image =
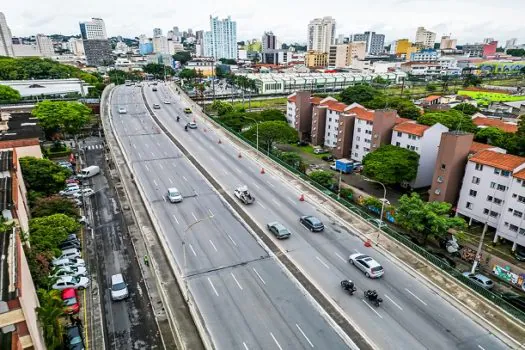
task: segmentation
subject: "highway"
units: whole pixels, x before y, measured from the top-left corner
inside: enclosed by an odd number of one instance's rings
[[[224,349],[346,349],[350,346],[338,334],[316,306],[288,276],[277,260],[264,249],[189,161],[158,127],[146,110],[140,88],[119,86],[113,92],[111,102],[112,125],[144,193],[146,202],[151,209],[178,267],[182,272],[187,290],[198,309],[199,316],[215,348]],[[175,204],[165,201],[168,187],[177,187],[184,197],[183,202]],[[118,114],[119,106],[127,109],[127,114]]]
[[[364,248],[361,240],[352,232],[338,224],[331,214],[311,203],[298,201],[299,192],[272,172],[260,173],[261,168],[254,159],[247,157],[238,158],[238,151],[227,139],[218,144],[219,137],[206,125],[204,120],[194,114],[187,116],[183,111],[189,104],[167,86],[159,84],[157,93],[144,86],[148,105],[156,103],[162,108],[153,110],[161,122],[174,136],[213,176],[227,191],[232,192],[240,184],[247,184],[257,200],[253,205],[245,206],[245,210],[262,228],[270,221],[279,221],[292,232],[291,238],[284,241],[275,241],[309,278],[344,311],[346,315],[380,349],[505,349],[509,347],[448,302],[435,291],[413,277],[400,266],[372,248]],[[367,279],[361,272],[348,263],[348,256],[357,251],[370,255],[384,266],[386,272],[384,277],[378,280]],[[299,224],[299,216],[308,214],[318,216],[325,224],[325,231],[321,233],[312,233]],[[365,289],[376,289],[385,301],[380,308],[374,308],[362,298]],[[344,279],[351,279],[356,282],[358,292],[351,297],[340,289],[339,282]],[[201,271],[211,266],[203,259],[201,249],[206,248],[198,245],[199,251],[188,255],[200,265],[191,265]],[[182,173],[177,173],[177,186],[183,186],[183,191],[196,190],[201,188],[189,188],[187,183],[179,180]],[[185,132],[184,125],[194,118],[199,128]],[[227,211],[217,211],[214,215],[227,215]],[[283,295],[298,292],[282,290]],[[174,119],[177,115],[181,117],[180,123]],[[164,104],[163,100],[169,100],[172,104]],[[207,282],[199,278],[201,285]],[[213,226],[211,222],[202,225]]]

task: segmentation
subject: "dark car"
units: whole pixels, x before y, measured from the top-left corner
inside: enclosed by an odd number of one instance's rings
[[[303,141],[298,141],[297,144],[297,146],[307,146],[308,144],[307,142]]]
[[[314,232],[320,232],[324,230],[324,224],[317,218],[313,216],[301,216],[300,219],[300,223],[302,224],[311,231]]]
[[[327,156],[323,156],[322,159],[323,161],[327,161],[330,162],[334,160],[334,157],[331,155],[325,155]]]
[[[279,222],[272,222],[267,224],[267,226],[269,230],[276,238],[280,239],[284,239],[289,238],[291,234],[289,230]]]
[[[66,240],[59,244],[58,248],[62,250],[70,249],[73,248],[80,249],[81,246],[79,241],[77,240]]]
[[[67,327],[66,335],[67,345],[67,349],[72,350],[84,350],[85,348],[82,336],[82,331],[80,327],[76,325],[72,325]]]
[[[514,254],[514,257],[519,261],[525,261],[525,249],[519,249],[521,250],[517,250]]]

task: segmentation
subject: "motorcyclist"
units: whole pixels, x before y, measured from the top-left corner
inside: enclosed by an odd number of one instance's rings
[[[350,280],[347,280],[345,284],[346,289],[351,290],[353,290],[355,287],[354,282]]]
[[[376,290],[367,290],[367,297],[372,301],[376,301],[378,297]]]
[[[184,125],[186,126],[184,127],[186,132],[188,129],[188,125]]]
[[[178,115],[176,118],[177,123],[178,121],[179,123],[180,118]]]

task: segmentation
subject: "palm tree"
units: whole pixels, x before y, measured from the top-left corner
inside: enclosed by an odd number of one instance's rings
[[[43,330],[44,341],[48,349],[53,350],[62,348],[63,327],[59,320],[63,313],[63,302],[61,298],[59,290],[51,290],[47,291],[39,288],[38,293],[40,304],[36,309],[38,319]]]

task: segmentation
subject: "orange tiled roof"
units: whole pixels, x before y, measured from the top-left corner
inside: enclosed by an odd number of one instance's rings
[[[506,132],[512,133],[516,133],[518,129],[517,125],[512,123],[506,122],[502,120],[489,118],[485,117],[476,117],[473,119],[473,123],[478,126],[495,127],[500,129]]]
[[[425,98],[424,99],[425,102],[431,102],[435,100],[440,98],[442,96],[436,95],[433,95],[429,96]]]
[[[486,165],[504,170],[511,171],[517,167],[525,162],[525,158],[513,155],[505,154],[488,150],[484,150],[477,153],[468,160],[477,163]]]
[[[296,101],[296,95],[294,95],[288,98],[289,103],[290,102],[291,102],[295,103]]]
[[[393,130],[396,131],[414,135],[421,137],[422,137],[424,133],[429,127],[430,126],[415,123],[411,122],[407,122],[396,125]]]
[[[349,106],[343,103],[331,100],[323,103],[322,105],[324,105],[328,107],[328,109],[340,112],[344,112],[345,108],[346,108]]]
[[[476,153],[480,151],[488,149],[494,147],[490,145],[477,142],[473,142],[470,148],[470,152],[475,153]]]
[[[519,171],[512,175],[515,177],[520,179],[525,180],[525,169],[523,169]]]
[[[310,100],[312,104],[319,105],[321,103],[322,99],[323,98],[317,97],[311,97]]]
[[[356,114],[358,119],[364,119],[362,120],[372,121],[374,120],[374,116],[375,114],[373,110],[369,110],[364,108],[356,107],[354,107],[347,111],[349,113],[354,113]]]
[[[395,123],[396,125],[407,122],[412,121],[414,120],[410,119],[400,117],[397,117],[395,121]]]

